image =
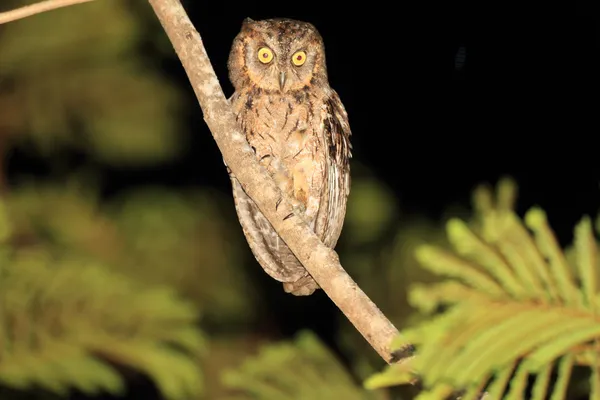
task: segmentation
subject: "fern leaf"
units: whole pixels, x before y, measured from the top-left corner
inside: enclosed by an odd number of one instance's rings
[[[367,389],[375,389],[408,384],[415,380],[414,370],[411,364],[411,358],[402,362],[387,366],[385,370],[379,373],[374,374],[364,381],[364,387]]]
[[[154,379],[167,399],[187,398],[201,392],[201,375],[195,358],[203,352],[204,340],[195,325],[198,313],[193,307],[177,298],[171,290],[160,288],[147,288],[88,260],[83,259],[53,258],[44,253],[28,251],[25,255],[17,252],[14,259],[0,265],[0,381],[12,387],[23,388],[38,385],[55,393],[63,394],[73,387],[89,394],[96,394],[103,390],[116,394],[123,391],[124,385],[121,377],[107,361],[126,366],[145,372]]]
[[[517,184],[512,178],[508,177],[502,177],[498,183],[497,188],[497,200],[496,209],[499,211],[511,211],[514,209],[518,192]]]
[[[570,352],[576,345],[588,342],[600,336],[600,325],[597,321],[593,320],[588,324],[583,326],[579,326],[576,331],[565,332],[554,340],[544,345],[539,347],[528,356],[528,367],[532,370],[537,370],[554,359]]]
[[[447,223],[447,233],[457,255],[430,245],[423,245],[416,252],[417,258],[427,270],[452,278],[442,284],[413,286],[409,297],[412,304],[428,313],[442,309],[440,313],[405,331],[404,337],[415,342],[418,354],[411,363],[414,372],[419,374],[426,389],[425,398],[435,393],[446,395],[449,387],[469,398],[485,391],[494,399],[521,399],[531,389],[534,400],[545,398],[549,388],[554,365],[558,365],[558,378],[551,395],[554,400],[564,398],[574,363],[588,366],[592,369],[590,386],[592,398],[600,392],[598,359],[600,336],[600,325],[596,310],[599,302],[597,246],[590,219],[585,217],[575,228],[575,265],[570,265],[547,222],[544,212],[537,208],[527,212],[524,223],[512,212],[514,187],[505,182],[503,199],[495,202],[487,188],[480,189],[476,195],[480,227],[472,227],[455,218]],[[387,376],[387,382],[393,382],[393,377]],[[533,377],[533,388],[528,384]]]
[[[447,384],[438,384],[430,390],[425,390],[420,393],[414,400],[436,400],[448,398],[450,396],[454,393],[452,386]]]
[[[478,270],[476,266],[449,253],[431,246],[425,245],[418,248],[415,255],[417,259],[425,267],[433,272],[443,274],[447,276],[460,278],[460,279],[485,292],[494,294],[500,296],[504,294],[502,287],[487,275]]]
[[[516,368],[516,372],[513,378],[511,379],[509,391],[505,397],[506,400],[518,400],[526,398],[525,391],[527,387],[527,380],[529,376],[527,369],[523,368],[522,369],[522,365]]]
[[[476,216],[480,216],[485,215],[494,210],[495,208],[493,192],[488,184],[481,184],[476,187],[472,194],[471,200]]]
[[[514,271],[519,280],[527,290],[523,297],[536,298],[547,303],[558,297],[552,281],[546,264],[539,254],[531,237],[513,212],[507,212],[491,214],[489,219],[495,219],[494,223],[490,223],[487,227],[495,227],[493,234],[488,232],[488,240],[495,245]]]
[[[226,371],[222,376],[223,383],[230,388],[247,394],[255,399],[264,400],[309,399],[384,399],[384,392],[368,391],[357,386],[342,366],[322,343],[311,332],[301,332],[293,342],[286,342],[273,344],[263,347],[257,356],[246,360],[238,369]]]
[[[554,388],[551,395],[550,400],[561,400],[565,399],[568,384],[572,370],[574,359],[573,355],[568,355],[559,361],[558,370],[558,376],[556,380]]]
[[[496,375],[491,384],[489,385],[488,390],[489,398],[486,398],[486,400],[496,400],[501,399],[504,392],[509,382],[515,367],[514,363],[505,367],[496,373]]]
[[[532,400],[545,400],[550,381],[550,377],[555,363],[548,363],[543,369],[538,372],[532,391]]]
[[[595,301],[597,294],[596,281],[597,283],[597,248],[596,241],[593,235],[591,219],[586,217],[575,227],[575,244],[577,260],[577,265],[579,268],[579,274],[585,296],[586,305],[592,310],[596,308]]]
[[[571,275],[569,266],[567,264],[566,258],[561,250],[553,233],[547,223],[547,218],[545,213],[539,208],[534,208],[525,215],[525,223],[534,233],[535,242],[540,251],[549,261],[549,266],[556,281],[561,297],[567,304],[581,306],[581,300],[579,296],[578,290]]]
[[[482,293],[464,284],[454,281],[450,281],[437,284],[425,285],[417,284],[413,285],[409,296],[410,303],[424,313],[429,314],[436,310],[440,305],[457,303],[463,300],[473,299],[475,297],[486,298]]]
[[[488,272],[494,276],[502,285],[509,294],[513,295],[524,295],[526,291],[516,278],[509,266],[491,246],[481,241],[468,227],[465,223],[459,220],[453,219],[448,222],[447,229],[449,239],[459,254],[472,259],[480,265],[484,266]]]
[[[590,386],[591,390],[590,399],[595,400],[596,400],[600,399],[600,372],[597,367],[597,363],[593,369],[592,368],[592,373],[590,377]]]

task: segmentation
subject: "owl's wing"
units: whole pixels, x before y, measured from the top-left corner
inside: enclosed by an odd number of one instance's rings
[[[316,223],[315,230],[325,245],[332,248],[336,245],[341,232],[345,216],[347,199],[350,191],[350,161],[352,148],[350,141],[351,132],[347,113],[337,93],[332,88],[329,95],[325,100],[321,112],[323,136],[327,151],[326,172],[326,183],[327,187],[322,193],[321,201]]]
[[[243,229],[244,234],[254,255],[257,259],[265,271],[273,278],[281,282],[294,282],[299,280],[308,274],[303,266],[280,237],[252,199],[246,194],[238,180],[231,174],[232,186],[236,210]]]

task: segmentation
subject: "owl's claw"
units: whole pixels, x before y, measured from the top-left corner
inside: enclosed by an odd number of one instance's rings
[[[300,218],[306,222],[305,218],[304,218],[306,210],[306,209],[305,205],[301,203],[296,201],[292,201],[292,210],[293,212],[289,214],[284,217],[284,221],[290,218],[294,215],[298,216]],[[282,199],[281,198],[278,202],[277,206],[278,206]]]
[[[290,218],[295,214],[293,213],[288,214],[285,218],[284,216],[283,220],[284,221]]]
[[[299,202],[294,202],[292,205],[293,212],[301,216],[305,214],[306,210],[306,206],[303,204]]]

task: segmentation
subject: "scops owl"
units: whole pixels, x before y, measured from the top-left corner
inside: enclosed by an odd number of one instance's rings
[[[295,213],[306,222],[326,246],[335,247],[342,229],[350,187],[349,161],[351,157],[350,130],[346,111],[337,94],[329,85],[325,59],[324,45],[321,36],[312,24],[288,19],[274,19],[255,21],[246,18],[240,32],[234,40],[228,62],[230,79],[235,89],[230,101],[238,122],[261,165],[265,167],[280,189],[291,200]],[[283,283],[284,290],[295,295],[310,295],[319,287],[244,190],[235,177],[231,175],[236,210],[246,238],[255,257],[266,272],[275,279]]]

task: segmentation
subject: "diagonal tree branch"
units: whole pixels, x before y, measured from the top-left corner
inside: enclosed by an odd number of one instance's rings
[[[316,281],[364,337],[386,362],[392,363],[390,347],[393,338],[399,334],[394,326],[358,286],[341,266],[337,253],[324,245],[307,225],[299,217],[284,218],[293,212],[287,199],[282,200],[277,210],[275,206],[282,195],[274,182],[268,174],[258,163],[254,154],[237,124],[234,115],[218,81],[204,47],[200,36],[189,19],[179,0],[148,0],[170,39],[181,61],[195,92],[203,112],[205,121],[209,127],[225,161],[247,193],[255,202],[271,224]]]
[[[76,4],[88,2],[93,0],[48,0],[25,6],[5,12],[0,13],[0,24],[1,24],[25,18],[33,15],[52,10]]]

